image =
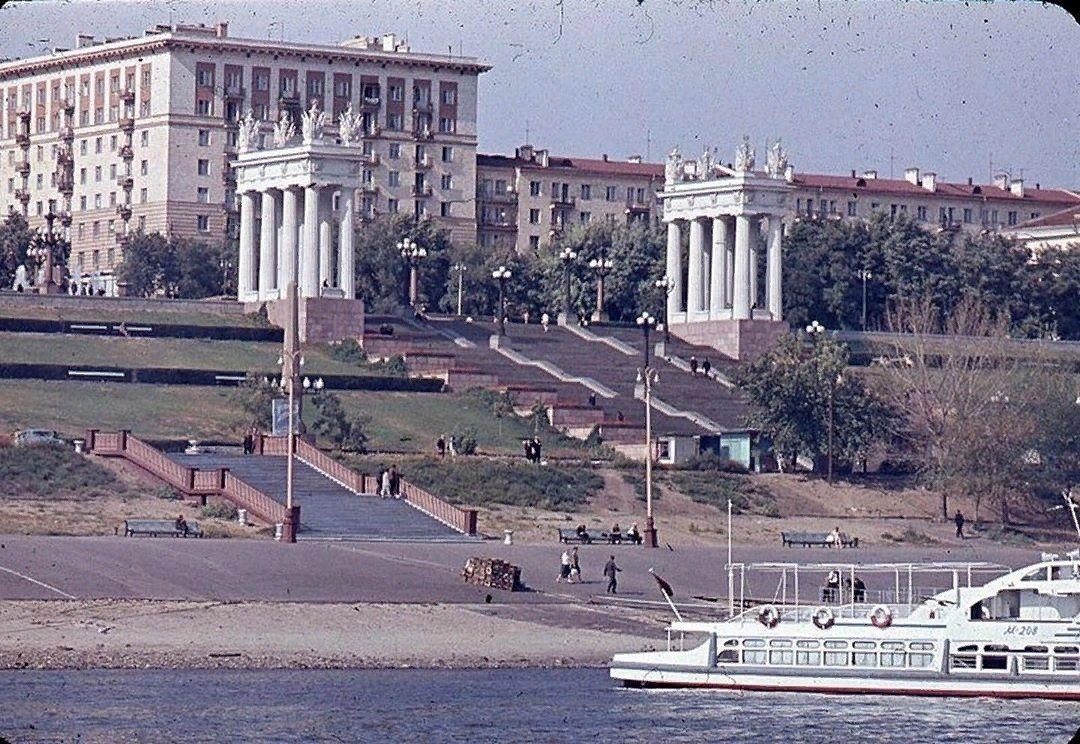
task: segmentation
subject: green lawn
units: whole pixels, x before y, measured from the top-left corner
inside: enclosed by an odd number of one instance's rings
[[[281,348],[280,344],[270,342],[228,341],[198,339],[138,338],[65,334],[0,333],[0,359],[10,363],[71,364],[100,364],[117,367],[136,368],[154,367],[273,372],[279,368],[277,362]],[[310,374],[363,374],[361,367],[335,360],[327,355],[325,346],[304,349],[304,372]]]
[[[157,324],[170,325],[188,325],[222,327],[260,327],[267,326],[267,321],[256,314],[242,315],[221,315],[210,313],[180,312],[140,312],[114,306],[111,302],[103,301],[100,310],[62,310],[53,308],[23,307],[0,307],[0,317],[11,318],[24,318],[78,321],[94,321],[115,323],[126,322],[130,324],[149,325]]]

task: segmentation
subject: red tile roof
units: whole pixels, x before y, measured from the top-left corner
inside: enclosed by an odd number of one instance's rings
[[[986,184],[959,184],[938,181],[934,192],[903,179],[887,179],[814,174],[800,174],[796,172],[793,185],[806,189],[848,190],[854,193],[879,194],[883,196],[914,197],[931,195],[960,198],[982,197],[994,201],[1075,204],[1080,205],[1080,196],[1061,189],[1024,188],[1024,197],[1017,196],[1009,190]]]
[[[547,168],[541,165],[538,160],[520,159],[512,156],[477,154],[477,167],[520,167],[525,169],[571,169],[584,173],[661,179],[665,176],[663,164],[556,156],[549,156]]]
[[[1076,226],[1080,223],[1080,201],[1076,206],[1072,206],[1065,209],[1031,220],[1022,223],[1011,229],[1017,229],[1043,227]]]

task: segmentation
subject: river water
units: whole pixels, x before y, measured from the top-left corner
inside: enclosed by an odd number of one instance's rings
[[[1066,744],[1080,725],[1080,704],[1043,701],[1025,701],[851,697],[779,693],[731,693],[712,691],[646,691],[617,687],[602,670],[507,669],[503,670],[73,671],[0,671],[0,741],[12,742],[417,742],[570,742],[587,741],[670,742],[925,743]]]

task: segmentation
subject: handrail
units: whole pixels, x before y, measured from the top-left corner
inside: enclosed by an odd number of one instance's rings
[[[239,479],[230,472],[225,470],[223,486],[221,493],[232,501],[239,507],[244,508],[269,524],[283,524],[288,511],[286,507]]]
[[[316,447],[305,440],[297,438],[295,446],[295,453],[298,458],[355,493],[360,494],[370,493],[366,486],[366,475],[355,471],[344,464],[327,455]]]
[[[451,504],[423,489],[402,479],[400,483],[400,497],[416,508],[440,522],[466,535],[475,536],[477,532],[477,511],[473,509],[464,509]]]

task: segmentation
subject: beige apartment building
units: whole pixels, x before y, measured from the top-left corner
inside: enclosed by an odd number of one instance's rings
[[[519,254],[534,253],[570,225],[596,223],[621,224],[639,220],[658,224],[660,213],[656,194],[664,185],[664,165],[646,163],[636,156],[626,161],[609,160],[606,155],[599,159],[553,156],[546,150],[526,145],[517,148],[513,157],[481,154],[477,156],[476,211],[478,245],[494,251],[515,251]]]
[[[469,57],[415,53],[390,35],[379,38],[356,37],[336,46],[229,37],[227,23],[214,26],[158,26],[141,37],[99,40],[80,34],[74,49],[0,64],[0,213],[23,210],[33,227],[43,228],[52,214],[55,230],[64,230],[72,242],[71,272],[115,292],[112,272],[121,260],[125,237],[137,229],[215,241],[236,237],[238,201],[231,163],[236,153],[238,122],[249,109],[262,122],[261,137],[273,137],[273,127],[287,111],[299,131],[299,115],[315,98],[330,115],[332,127],[349,106],[363,118],[364,171],[355,201],[359,224],[381,214],[399,212],[436,218],[459,241],[475,240],[477,78],[490,67]]]

